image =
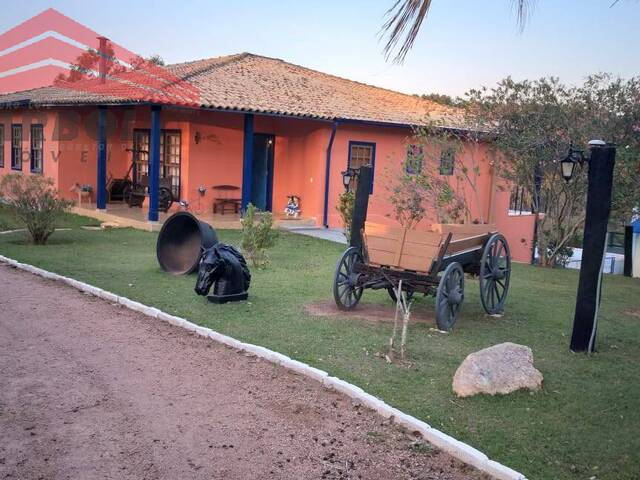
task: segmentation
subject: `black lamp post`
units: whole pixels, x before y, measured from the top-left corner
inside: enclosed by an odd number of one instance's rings
[[[350,241],[350,246],[357,248],[361,251],[363,243],[361,232],[364,228],[367,216],[369,197],[371,194],[371,186],[373,179],[373,168],[369,165],[365,165],[357,169],[347,169],[352,171],[350,182],[353,182],[354,178],[358,179],[356,186],[351,226]]]
[[[611,199],[616,147],[612,144],[608,144],[601,140],[593,140],[589,142],[590,155],[587,159],[581,151],[570,148],[567,157],[560,161],[562,177],[569,183],[577,166],[588,162],[588,186],[585,224],[584,229],[582,258],[571,342],[570,347],[572,351],[594,352],[597,327],[597,318],[602,286],[602,277],[608,221],[611,208]]]

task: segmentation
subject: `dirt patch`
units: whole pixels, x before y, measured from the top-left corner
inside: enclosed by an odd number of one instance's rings
[[[326,300],[307,304],[303,307],[306,313],[313,316],[328,317],[332,317],[336,316],[367,321],[373,323],[388,323],[393,324],[395,312],[395,305],[390,302],[389,305],[362,302],[358,304],[354,310],[348,311],[339,310],[333,300]],[[432,308],[422,305],[413,305],[411,312],[411,323],[418,323],[427,324],[435,326],[435,314]]]
[[[486,478],[477,471],[465,466],[347,398],[314,382],[251,356],[247,356],[186,331],[29,274],[0,265],[0,333],[0,478],[97,479],[404,479],[456,480]]]
[[[625,310],[623,313],[627,315],[632,316],[638,318],[640,318],[640,309],[628,309],[630,310]]]

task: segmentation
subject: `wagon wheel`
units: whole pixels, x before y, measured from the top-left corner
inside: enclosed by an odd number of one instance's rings
[[[405,291],[407,301],[411,301],[413,297],[415,292],[412,288],[403,288],[404,293]],[[390,297],[395,304],[397,301],[396,295],[393,287],[388,287],[387,290]]]
[[[160,211],[167,212],[171,206],[173,202],[173,197],[172,193],[170,189],[165,187],[159,187],[158,207]]]
[[[481,261],[480,270],[480,290],[482,306],[489,315],[499,314],[504,311],[504,304],[508,293],[511,267],[511,260],[509,246],[504,236],[500,234],[494,234],[485,245]]]
[[[464,272],[461,265],[456,261],[448,265],[440,279],[437,290],[436,297],[436,322],[439,329],[447,331],[452,328],[456,321],[464,299]]]
[[[121,192],[122,192],[122,200],[127,203],[130,195],[133,188],[133,184],[129,181],[125,181],[127,182],[123,185]]]
[[[145,194],[145,190],[143,186],[137,184],[133,184],[127,186],[123,192],[124,198],[129,207],[138,206],[142,206],[140,202],[138,202],[136,197],[138,197]]]
[[[363,259],[359,250],[354,247],[349,247],[343,254],[337,263],[334,278],[333,293],[336,304],[340,310],[351,310],[357,305],[362,295],[363,288],[357,286],[359,274],[354,272],[354,266],[358,263],[363,263]]]

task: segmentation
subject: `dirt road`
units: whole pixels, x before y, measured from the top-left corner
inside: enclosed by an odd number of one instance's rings
[[[427,445],[411,443],[416,439],[385,423],[382,418],[317,383],[166,324],[81,293],[66,286],[0,265],[0,479],[272,479],[360,478],[365,479],[459,479],[478,478],[478,474]]]

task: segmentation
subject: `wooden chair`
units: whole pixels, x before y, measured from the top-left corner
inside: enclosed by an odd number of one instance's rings
[[[77,204],[78,207],[81,207],[83,200],[90,204],[93,202],[93,194],[92,189],[86,187],[89,186],[83,186],[78,183],[76,183],[71,187],[70,191],[76,193],[78,197]]]

